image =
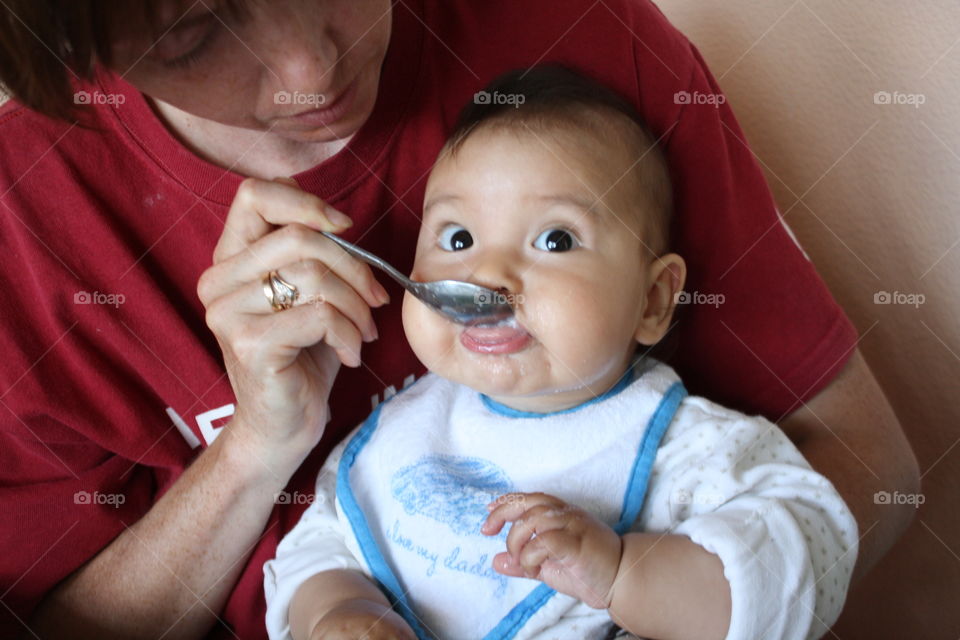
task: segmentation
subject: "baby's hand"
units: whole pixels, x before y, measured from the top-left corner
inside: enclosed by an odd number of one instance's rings
[[[481,529],[484,535],[497,535],[506,522],[514,522],[507,537],[507,552],[497,554],[493,560],[493,569],[505,575],[538,579],[554,589],[583,601],[593,608],[604,609],[609,607],[621,557],[622,545],[620,537],[609,527],[588,513],[557,498],[543,493],[513,493],[504,495],[487,506],[491,511]]]
[[[361,638],[368,640],[416,640],[416,635],[399,614],[381,604],[365,600],[351,600],[342,603],[331,610],[317,623],[310,636],[310,640],[354,640]]]

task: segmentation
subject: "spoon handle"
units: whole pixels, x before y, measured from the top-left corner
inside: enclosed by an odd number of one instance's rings
[[[350,254],[368,263],[381,269],[412,293],[416,293],[415,288],[412,281],[403,274],[388,263],[374,254],[370,253],[332,233],[326,232],[320,232],[325,236],[335,242]]]

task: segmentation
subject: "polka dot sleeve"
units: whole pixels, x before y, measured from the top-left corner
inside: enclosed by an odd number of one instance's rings
[[[812,469],[779,427],[760,417],[746,417],[699,398],[690,398],[680,410],[658,453],[648,501],[638,526],[648,531],[661,530],[684,535],[720,558],[732,593],[732,614],[727,639],[784,638],[820,638],[840,615],[857,552],[857,526],[854,517],[829,481]]]

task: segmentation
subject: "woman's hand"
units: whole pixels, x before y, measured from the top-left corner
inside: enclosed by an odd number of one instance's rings
[[[491,511],[480,531],[486,535],[497,535],[506,522],[514,522],[507,537],[507,552],[497,554],[492,561],[494,570],[508,576],[538,579],[557,591],[574,597],[597,609],[609,608],[620,564],[622,548],[621,538],[609,527],[590,514],[555,497],[541,493],[513,493],[502,496],[487,506]]]
[[[368,640],[416,640],[416,635],[399,614],[379,603],[363,600],[351,600],[341,604],[326,614],[315,626],[310,636],[310,640],[354,640],[361,638]]]
[[[388,302],[388,296],[367,265],[352,257],[318,231],[342,231],[353,222],[315,197],[299,189],[292,180],[264,181],[250,178],[241,184],[228,214],[224,230],[214,252],[214,263],[199,279],[198,294],[206,309],[206,322],[215,335],[223,352],[226,369],[237,399],[237,408],[229,427],[231,435],[252,445],[261,459],[281,461],[293,471],[319,440],[329,417],[328,396],[340,365],[359,366],[361,342],[377,339],[370,308]],[[272,270],[300,290],[292,308],[274,313],[263,289],[263,277]]]

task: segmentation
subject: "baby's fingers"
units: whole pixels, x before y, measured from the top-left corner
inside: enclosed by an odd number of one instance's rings
[[[512,522],[518,519],[533,507],[544,504],[557,505],[566,504],[557,498],[543,493],[509,493],[501,496],[486,506],[490,512],[481,528],[481,532],[486,535],[496,535],[506,522]]]
[[[548,571],[560,572],[559,565],[578,548],[578,538],[565,530],[557,529],[538,535],[525,545],[519,555],[515,557],[508,553],[500,553],[495,556],[493,562],[494,569],[502,574],[514,577],[523,577],[547,581],[551,576],[545,575]],[[552,569],[548,569],[543,566],[547,562]]]
[[[526,577],[522,566],[507,552],[502,552],[495,555],[493,559],[492,565],[495,571],[504,575],[512,577]]]
[[[578,548],[579,539],[565,530],[554,530],[538,536],[524,547],[518,558],[518,562],[527,576],[543,580],[549,578],[542,573],[546,570],[541,566],[549,560],[558,565],[562,564],[565,559]]]
[[[506,542],[508,551],[514,558],[518,558],[521,552],[534,536],[539,537],[550,531],[566,528],[576,515],[576,509],[562,503],[558,504],[541,504],[533,507],[522,514],[520,518],[515,521],[509,532]]]

